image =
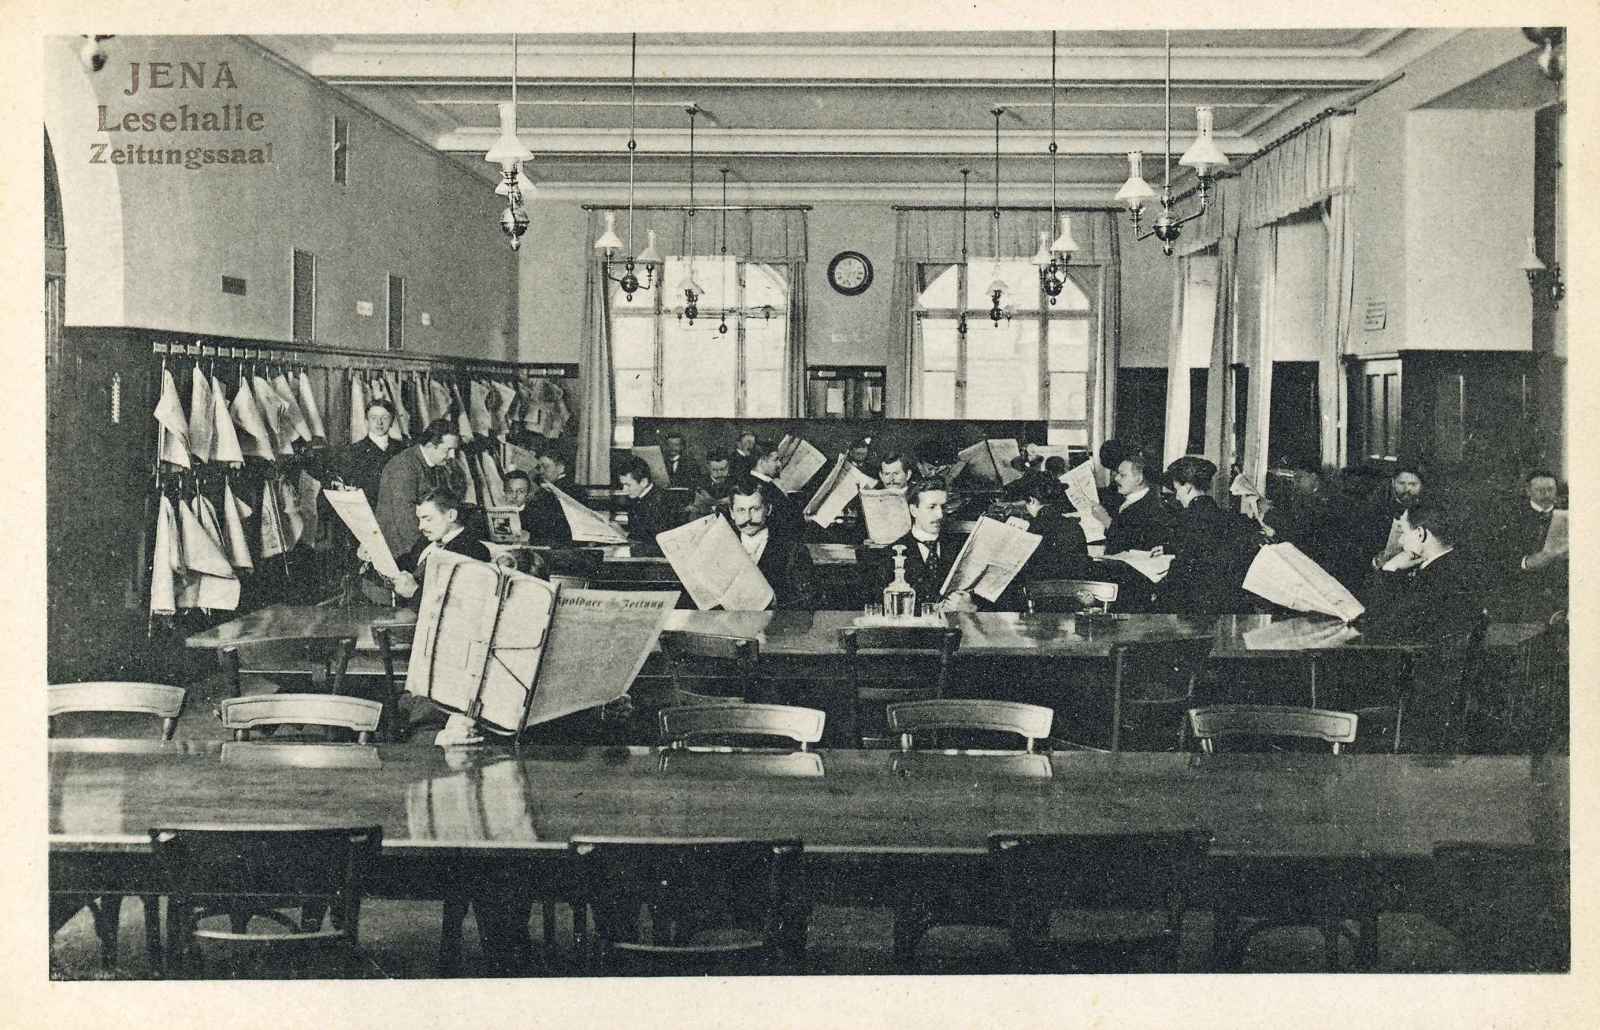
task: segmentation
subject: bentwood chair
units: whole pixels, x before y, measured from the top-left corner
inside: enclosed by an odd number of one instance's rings
[[[943,738],[939,735],[952,733],[963,736],[971,734],[998,735],[1020,738],[1024,752],[1034,752],[1039,741],[1048,739],[1054,716],[1053,710],[1037,705],[990,699],[938,699],[923,701],[902,702],[888,705],[886,711],[889,731],[898,736],[901,751],[912,751],[920,740],[924,749],[937,745]],[[989,752],[966,750],[951,753],[984,754]]]
[[[1339,939],[1350,940],[1358,966],[1368,970],[1376,964],[1378,919],[1384,892],[1380,874],[1371,863],[1359,860],[1281,858],[1274,861],[1231,866],[1231,874],[1215,883],[1214,964],[1221,969],[1238,969],[1243,962],[1250,938],[1261,931],[1302,925],[1318,929],[1323,938],[1326,965],[1331,971],[1340,968]],[[1356,739],[1360,718],[1352,713],[1289,706],[1229,704],[1197,708],[1188,712],[1194,734],[1207,754],[1217,749],[1250,751],[1271,750],[1289,741],[1322,741],[1335,753]],[[1252,923],[1241,932],[1241,921],[1248,919]]]
[[[99,681],[49,685],[47,692],[47,704],[52,733],[57,729],[56,718],[78,714],[105,715],[147,715],[160,719],[161,740],[172,740],[186,697],[185,689],[169,685],[139,682]],[[116,967],[122,894],[53,894],[51,898],[51,931],[52,935],[83,907],[89,910],[97,937],[102,968]],[[143,895],[146,955],[153,968],[159,971],[162,964],[160,898],[155,895]]]
[[[1002,907],[1016,955],[1024,971],[1114,972],[1139,970],[1143,956],[1161,970],[1175,969],[1180,953],[1183,921],[1213,837],[1207,829],[1098,834],[1045,834],[991,833],[988,838],[991,875],[1003,897]],[[1113,910],[1145,924],[1153,914],[1159,921],[1154,930],[1112,940],[1068,941],[1051,937],[1052,914],[1059,910]]]
[[[249,740],[251,733],[264,727],[288,725],[340,728],[356,732],[358,744],[368,744],[378,727],[383,709],[382,704],[367,699],[323,694],[273,694],[223,699],[217,711],[224,727],[239,741]]]
[[[1537,972],[1568,972],[1571,967],[1570,851],[1535,845],[1495,845],[1447,842],[1434,846],[1434,872],[1426,914],[1451,931],[1460,944],[1464,961],[1458,971]]]
[[[154,828],[150,832],[151,845],[168,890],[168,951],[175,970],[200,975],[204,970],[200,941],[237,952],[245,949],[302,950],[339,946],[352,958],[365,958],[359,947],[360,904],[365,876],[378,857],[382,841],[381,826],[345,828],[228,829],[209,827]],[[278,909],[312,903],[332,910],[332,928],[306,928]],[[259,918],[280,928],[269,932],[252,931],[251,922]],[[204,925],[211,919],[226,917],[227,928]],[[325,967],[319,964],[306,968],[311,975],[320,975]],[[245,972],[257,975],[252,965]]]
[[[287,688],[339,694],[343,693],[345,674],[356,647],[355,637],[301,637],[221,648],[219,659],[225,674],[229,698],[240,698],[248,681],[252,694],[279,692]]]
[[[577,882],[579,919],[593,924],[582,949],[592,973],[661,972],[757,972],[797,971],[804,959],[809,905],[805,888],[802,843],[797,840],[684,839],[642,839],[573,837],[568,848]]]
[[[749,697],[760,699],[762,695],[759,665],[760,645],[757,639],[684,631],[662,631],[659,636],[659,646],[669,673],[673,705],[694,705],[739,702]]]
[[[404,691],[404,679],[398,664],[410,653],[416,630],[415,622],[407,623],[375,623],[372,632],[380,651],[384,679],[381,700],[384,707],[385,739],[394,739],[399,735],[398,702]]]
[[[664,708],[659,712],[660,744],[667,748],[709,747],[726,751],[753,751],[746,742],[754,739],[791,741],[798,750],[806,751],[821,740],[826,718],[824,711],[803,707],[767,704],[730,704],[723,703]]]
[[[1090,711],[1076,714],[1067,746],[1072,749],[1116,752],[1124,750],[1155,751],[1183,751],[1187,730],[1186,710],[1194,706],[1201,674],[1214,642],[1210,636],[1196,639],[1119,644],[1113,647],[1110,658],[1109,712],[1092,701]],[[1104,731],[1084,726],[1085,717],[1090,723],[1103,721]]]
[[[851,747],[890,746],[895,742],[888,736],[885,706],[892,703],[938,699],[947,696],[956,654],[963,636],[959,628],[931,626],[881,627],[848,627],[839,631],[839,643],[845,659],[851,702],[852,725],[848,728]]]
[[[1117,600],[1119,584],[1103,581],[1060,579],[1056,580],[1040,580],[1024,585],[1028,613],[1106,613]]]

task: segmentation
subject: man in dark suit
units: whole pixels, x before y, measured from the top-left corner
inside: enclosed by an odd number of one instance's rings
[[[736,445],[730,456],[730,475],[736,478],[747,474],[753,469],[758,458],[757,449],[758,441],[754,431],[747,428],[740,432],[736,438]]]
[[[1085,536],[1077,520],[1068,518],[1060,508],[1065,495],[1064,486],[1048,472],[1036,470],[1027,473],[1013,485],[1015,492],[1023,501],[1027,515],[1028,531],[1043,538],[1021,572],[1021,578],[1028,581],[1044,579],[1099,579],[1097,571],[1088,556]]]
[[[771,441],[758,441],[754,447],[755,463],[749,474],[759,481],[770,512],[769,518],[774,526],[784,532],[799,537],[803,527],[804,515],[802,506],[794,500],[777,484],[776,478],[783,467],[777,444]]]
[[[1109,513],[1102,505],[1094,510],[1095,518],[1106,526],[1105,554],[1114,554],[1130,550],[1147,551],[1167,543],[1170,532],[1170,518],[1158,490],[1149,483],[1147,477],[1147,458],[1140,452],[1132,452],[1125,455],[1117,467],[1115,481],[1120,500],[1118,510]]]
[[[448,490],[433,490],[416,505],[416,518],[420,535],[414,546],[395,560],[402,571],[392,584],[395,593],[413,607],[417,603],[426,574],[428,560],[435,552],[446,551],[482,561],[492,561],[492,555],[481,538],[467,528],[461,520],[461,502]]]
[[[653,486],[648,465],[637,456],[629,454],[621,458],[618,475],[619,484],[623,493],[630,501],[628,512],[628,534],[635,554],[660,554],[659,546],[656,541],[656,534],[672,527],[673,523],[666,509],[664,495]]]
[[[1419,503],[1409,510],[1409,528],[1400,536],[1399,545],[1405,567],[1384,580],[1384,589],[1372,598],[1359,622],[1363,635],[1376,638],[1430,641],[1467,631],[1477,621],[1484,607],[1482,584],[1474,571],[1471,558],[1456,547],[1457,531],[1443,509]]]
[[[1546,549],[1546,542],[1559,498],[1559,486],[1554,474],[1547,470],[1538,469],[1528,473],[1524,480],[1525,501],[1498,529],[1497,571],[1501,579],[1495,606],[1500,617],[1514,621],[1547,621],[1551,615],[1568,607],[1568,559],[1565,547]]]
[[[456,454],[461,440],[456,425],[444,420],[436,420],[415,438],[414,445],[398,454],[384,466],[380,479],[377,503],[374,514],[391,552],[397,556],[412,548],[420,537],[415,511],[424,499],[439,488],[448,488],[452,481],[451,469],[456,467]]]
[[[768,525],[769,508],[759,481],[750,475],[735,481],[731,487],[727,515],[746,552],[752,558],[775,593],[771,608],[783,610],[811,610],[815,607],[816,591],[810,552],[799,538]]]
[[[1155,608],[1160,611],[1202,615],[1235,613],[1249,610],[1242,583],[1259,548],[1259,533],[1254,521],[1220,507],[1210,493],[1217,469],[1214,463],[1202,457],[1184,456],[1169,465],[1165,478],[1173,484],[1175,496],[1182,509],[1174,523],[1166,550],[1174,556],[1166,576],[1156,588]]]
[[[528,473],[515,468],[506,474],[504,481],[508,504],[518,507],[521,529],[528,543],[535,546],[569,546],[572,542],[571,529],[559,500],[551,491],[534,485]]]
[[[376,510],[383,469],[390,459],[400,452],[398,444],[389,437],[389,430],[395,418],[395,409],[389,401],[379,398],[369,402],[365,412],[368,435],[342,450],[332,472],[336,483],[342,482],[345,487],[362,489],[370,505]]]
[[[666,468],[670,487],[692,489],[702,481],[702,472],[685,453],[684,437],[680,432],[672,431],[663,438],[662,449],[663,461]]]
[[[943,478],[914,479],[907,488],[907,498],[912,524],[911,530],[883,550],[878,572],[873,581],[879,593],[893,581],[895,574],[894,556],[897,548],[903,547],[906,580],[916,592],[918,605],[941,602],[944,581],[960,550],[959,546],[941,537],[949,494]]]

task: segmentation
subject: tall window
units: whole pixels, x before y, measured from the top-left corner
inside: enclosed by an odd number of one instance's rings
[[[1027,259],[1004,259],[998,262],[999,277],[1005,284],[1001,303],[1012,315],[996,324],[989,317],[992,296],[985,290],[996,277],[996,261],[976,258],[965,264],[928,264],[919,266],[916,371],[918,383],[916,418],[1047,420],[1050,443],[1088,445],[1092,411],[1092,389],[1098,361],[1097,267],[1071,267],[1068,282],[1053,306],[1040,288],[1036,267]],[[966,334],[958,331],[963,312],[966,318]]]
[[[693,259],[693,277],[703,290],[692,326],[682,315],[684,296],[677,286],[688,270],[687,258],[667,257],[661,286],[635,295],[631,302],[614,286],[610,297],[612,358],[615,381],[615,446],[632,446],[634,417],[782,417],[786,392],[784,352],[787,333],[790,270],[787,266],[741,261],[729,255]]]

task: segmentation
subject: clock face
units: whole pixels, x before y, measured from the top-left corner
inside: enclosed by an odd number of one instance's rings
[[[828,274],[830,285],[841,294],[854,296],[862,293],[870,286],[873,276],[872,265],[866,257],[858,252],[845,251],[838,254],[829,265]]]

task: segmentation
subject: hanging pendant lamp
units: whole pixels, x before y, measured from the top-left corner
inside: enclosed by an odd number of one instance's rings
[[[657,264],[661,261],[655,243],[655,229],[647,230],[647,246],[637,256],[624,258],[619,275],[614,267],[613,254],[624,247],[616,232],[614,212],[605,212],[605,231],[593,246],[604,254],[602,270],[606,279],[619,285],[625,302],[631,302],[635,293],[651,289],[655,285]],[[630,135],[627,143],[628,157],[628,246],[630,252],[634,241],[634,219],[635,155],[637,148],[637,33],[631,36],[630,79]],[[643,279],[636,271],[636,265],[643,265]]]
[[[518,37],[513,34],[513,74],[511,79],[512,97],[510,102],[497,104],[501,135],[485,155],[485,160],[500,165],[502,179],[495,189],[496,194],[507,198],[507,206],[500,216],[500,226],[513,250],[517,250],[530,222],[524,203],[533,196],[535,186],[522,170],[522,162],[533,160],[534,155],[521,141],[516,131],[517,111]]]
[[[1049,230],[1040,230],[1040,248],[1032,260],[1039,269],[1040,284],[1051,305],[1055,305],[1065,283],[1072,254],[1077,251],[1078,246],[1072,235],[1071,215],[1059,214],[1060,234],[1053,242],[1049,240]],[[1051,174],[1051,228],[1055,226],[1058,217],[1057,194],[1057,115],[1056,32],[1051,32],[1051,81],[1050,90],[1051,136],[1049,147]]]
[[[684,109],[690,118],[689,181],[689,202],[687,218],[685,257],[687,264],[686,272],[675,288],[684,294],[684,304],[677,316],[692,326],[699,313],[698,303],[705,292],[694,279],[694,254],[693,231],[696,212],[694,198],[695,192],[695,120],[700,111],[696,104],[690,104]]]

